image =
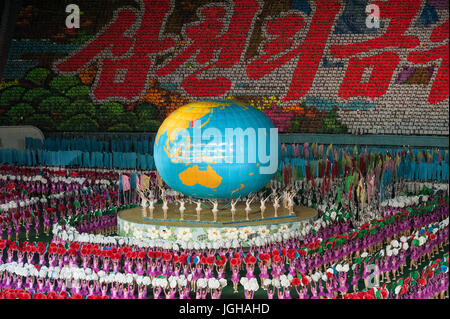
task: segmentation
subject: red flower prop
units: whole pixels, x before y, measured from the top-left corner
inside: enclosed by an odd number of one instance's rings
[[[292,279],[292,285],[297,287],[297,286],[301,285],[299,284],[301,283],[299,278],[296,277]]]
[[[305,286],[309,284],[309,281],[307,277],[303,276],[301,282],[302,280],[302,284]]]
[[[238,258],[232,258],[230,262],[231,265],[233,266],[237,266],[241,264],[241,260]]]
[[[166,261],[170,261],[172,258],[172,254],[170,253],[165,253],[163,256],[163,260]]]
[[[292,260],[293,259],[295,259],[296,255],[296,254],[295,250],[291,249],[287,252],[287,257]]]

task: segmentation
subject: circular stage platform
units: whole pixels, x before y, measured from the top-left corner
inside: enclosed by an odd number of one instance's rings
[[[138,207],[119,212],[118,216],[119,236],[154,239],[162,239],[174,241],[180,240],[188,242],[214,242],[220,240],[232,240],[237,239],[245,245],[245,241],[260,236],[267,236],[290,231],[301,231],[306,224],[316,219],[318,214],[315,209],[299,206],[294,207],[295,215],[289,215],[289,211],[281,206],[278,210],[278,217],[274,217],[273,205],[267,206],[262,220],[259,207],[253,206],[249,214],[249,220],[246,221],[245,204],[241,202],[236,205],[235,221],[232,221],[230,207],[219,209],[217,222],[213,222],[213,214],[210,209],[203,207],[200,221],[196,221],[195,204],[186,204],[186,209],[184,213],[184,220],[180,220],[178,205],[169,204],[167,219],[163,220],[163,212],[160,205],[156,206],[152,219],[147,217],[150,213],[149,208]]]

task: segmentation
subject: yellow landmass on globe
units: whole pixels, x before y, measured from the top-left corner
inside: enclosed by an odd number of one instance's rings
[[[165,132],[167,132],[168,139],[170,142],[174,142],[176,135],[180,132],[188,128],[192,123],[201,118],[212,111],[212,108],[219,107],[230,106],[233,102],[193,102],[181,107],[176,110],[163,122],[158,131],[156,137],[155,141],[158,146],[159,137]]]
[[[240,190],[244,188],[246,186],[244,184],[240,184],[240,188],[238,188],[232,191],[232,193],[233,193]]]
[[[194,167],[190,167],[183,171],[184,172],[179,173],[179,177],[183,184],[187,186],[194,186],[195,184],[199,184],[205,187],[211,188],[215,188],[219,186],[221,182],[222,177],[215,172],[210,165],[207,166],[207,170],[199,170],[198,164],[193,166]]]

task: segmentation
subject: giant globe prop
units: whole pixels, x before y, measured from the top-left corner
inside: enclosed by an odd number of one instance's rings
[[[278,168],[279,145],[277,132],[271,120],[262,112],[250,106],[235,101],[206,101],[191,103],[179,108],[168,116],[160,127],[155,138],[154,149],[154,160],[158,172],[167,185],[178,192],[197,198],[216,198],[221,199],[241,197],[261,189],[271,180]]]

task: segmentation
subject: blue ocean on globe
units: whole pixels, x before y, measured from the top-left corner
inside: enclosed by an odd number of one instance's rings
[[[280,150],[277,130],[270,119],[262,112],[251,106],[229,100],[224,101],[208,101],[194,102],[181,107],[169,115],[161,125],[156,136],[154,146],[154,158],[157,171],[168,186],[180,193],[197,198],[216,198],[221,199],[241,197],[261,189],[271,180],[278,168],[278,157]]]

